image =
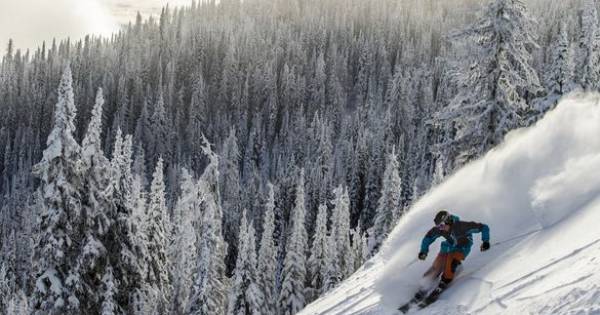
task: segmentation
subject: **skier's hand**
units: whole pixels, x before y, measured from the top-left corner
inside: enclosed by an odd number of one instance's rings
[[[421,260],[425,260],[427,256],[427,253],[421,252],[418,254],[418,258]]]
[[[486,241],[482,243],[480,248],[482,252],[488,250],[490,247],[490,243],[487,241]]]

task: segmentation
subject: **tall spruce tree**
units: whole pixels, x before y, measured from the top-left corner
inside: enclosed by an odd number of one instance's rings
[[[96,101],[92,111],[92,117],[82,143],[82,171],[83,175],[82,212],[82,225],[80,229],[84,231],[84,248],[78,259],[77,267],[80,271],[84,298],[80,300],[82,312],[89,312],[96,313],[105,308],[98,301],[98,295],[105,290],[98,282],[103,275],[109,273],[109,268],[112,277],[112,270],[108,259],[106,243],[108,232],[114,222],[115,207],[111,182],[111,166],[103,151],[101,140],[104,99],[102,89],[98,89]]]
[[[449,169],[453,169],[477,157],[502,141],[504,135],[513,128],[523,126],[534,113],[528,102],[542,91],[537,73],[531,64],[532,56],[531,51],[537,46],[533,20],[529,15],[526,5],[520,0],[494,0],[487,5],[480,18],[469,27],[453,36],[454,40],[461,41],[471,47],[474,53],[468,58],[468,68],[459,73],[460,90],[449,106],[443,109],[437,116],[439,126],[447,128],[450,136],[444,139],[440,146],[442,156],[449,160],[446,164]]]
[[[186,314],[200,315],[223,314],[227,311],[225,264],[226,243],[223,238],[222,229],[222,210],[220,206],[219,187],[219,158],[210,147],[210,143],[203,137],[203,152],[210,161],[199,181],[203,217],[200,225],[198,250],[199,254],[195,271],[195,276],[189,306]]]
[[[275,208],[275,194],[273,185],[269,182],[268,186],[268,196],[264,207],[263,222],[263,226],[258,257],[258,264],[257,268],[258,276],[258,285],[264,296],[264,301],[261,307],[261,314],[271,314],[275,313],[276,302],[274,302],[275,294],[275,285],[277,266],[277,249],[274,242],[275,218],[274,214]]]
[[[245,209],[242,214],[240,225],[238,252],[229,299],[228,314],[235,315],[257,315],[261,314],[261,307],[264,303],[264,296],[258,285],[258,276],[256,266],[257,262],[254,230],[252,222],[248,223]]]
[[[119,287],[113,298],[121,311],[132,314],[136,312],[134,300],[141,294],[144,286],[146,273],[145,264],[146,245],[142,228],[143,219],[138,215],[145,210],[139,176],[132,174],[132,136],[128,135],[123,138],[121,130],[117,129],[111,161],[112,174],[111,179],[115,209],[114,222],[107,236],[106,246],[115,254],[110,256],[110,263],[113,269],[114,282]]]
[[[598,13],[595,0],[585,0],[583,3],[583,9],[581,15],[580,52],[580,66],[579,77],[582,87],[588,90],[600,90],[600,25],[598,19]]]
[[[331,234],[335,239],[335,244],[336,248],[334,251],[337,255],[338,268],[343,279],[351,274],[354,270],[354,264],[352,252],[350,221],[350,202],[347,189],[343,186],[340,186],[334,190],[335,198],[333,202],[334,208],[332,211],[332,223]]]
[[[168,304],[172,287],[169,275],[169,259],[167,252],[170,235],[170,220],[168,216],[168,211],[165,200],[165,185],[163,171],[164,166],[162,158],[159,158],[154,171],[153,178],[148,196],[147,213],[146,217],[145,230],[147,241],[147,282],[157,305],[156,312],[165,314],[168,310]]]
[[[169,247],[169,255],[171,263],[171,277],[173,284],[172,300],[170,301],[172,314],[184,314],[187,306],[191,288],[193,284],[193,272],[197,259],[197,252],[196,247],[197,237],[194,225],[198,224],[192,219],[199,214],[200,208],[200,199],[198,187],[187,169],[183,169],[181,179],[180,187],[181,193],[174,210],[172,241]]]
[[[283,264],[281,289],[278,300],[279,308],[278,313],[285,315],[292,315],[298,313],[306,304],[305,290],[306,272],[306,254],[307,234],[305,224],[305,217],[306,213],[305,204],[304,170],[302,169],[297,180],[295,205],[290,215],[290,233],[287,238],[285,259]]]
[[[398,159],[394,148],[392,151],[387,155],[386,166],[382,183],[382,189],[381,196],[379,200],[371,235],[373,239],[371,248],[377,251],[379,247],[387,237],[389,233],[395,225],[400,215],[401,203],[401,180],[398,173]]]
[[[35,289],[32,296],[32,306],[34,314],[76,314],[80,312],[80,282],[81,276],[76,273],[77,260],[82,251],[81,243],[84,236],[80,230],[82,223],[82,211],[81,204],[82,196],[81,149],[74,137],[76,111],[72,86],[72,76],[70,66],[66,66],[58,90],[58,100],[55,107],[53,128],[48,138],[41,162],[35,166],[35,172],[41,181],[41,188],[44,198],[44,206],[39,218],[41,233],[35,247],[36,272],[35,277]]]
[[[318,212],[316,219],[312,244],[310,248],[310,255],[307,261],[307,281],[309,285],[307,289],[307,301],[315,301],[324,291],[328,267],[328,249],[329,243],[327,231],[327,207],[324,205],[319,205]]]
[[[567,27],[564,21],[562,21],[556,26],[556,31],[553,35],[552,42],[549,48],[548,58],[547,62],[548,66],[546,73],[546,87],[550,93],[561,94],[561,95],[567,93],[572,88],[573,82],[574,61],[570,41],[568,36]]]

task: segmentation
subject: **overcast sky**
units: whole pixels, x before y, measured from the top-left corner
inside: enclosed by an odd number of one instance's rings
[[[4,54],[9,38],[13,38],[17,48],[36,48],[45,40],[50,42],[54,36],[58,39],[69,37],[78,39],[90,33],[108,35],[118,29],[120,25],[125,24],[134,17],[138,10],[145,16],[160,12],[161,7],[169,3],[171,6],[189,4],[192,0],[0,0],[0,55]]]

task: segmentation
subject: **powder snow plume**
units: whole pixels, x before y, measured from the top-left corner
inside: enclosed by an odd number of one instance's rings
[[[414,205],[408,214],[401,219],[379,253],[349,279],[304,310],[302,314],[397,314],[396,308],[411,298],[421,280],[421,276],[431,264],[438,250],[439,240],[430,247],[430,254],[425,262],[416,260],[421,239],[431,226],[435,213],[441,209],[446,209],[466,220],[486,223],[490,226],[492,249],[483,253],[479,252],[480,236],[475,234],[473,250],[464,263],[462,272],[436,303],[416,313],[427,314],[600,314],[600,175],[600,95],[579,93],[566,97],[540,121],[532,127],[514,131],[507,136],[504,143],[487,154],[482,158],[467,165],[433,189]]]

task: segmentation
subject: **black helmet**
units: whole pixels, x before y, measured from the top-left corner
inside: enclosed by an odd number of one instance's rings
[[[435,225],[439,225],[443,223],[446,224],[451,222],[451,218],[449,213],[447,211],[443,210],[442,210],[438,212],[435,217],[434,220]]]

